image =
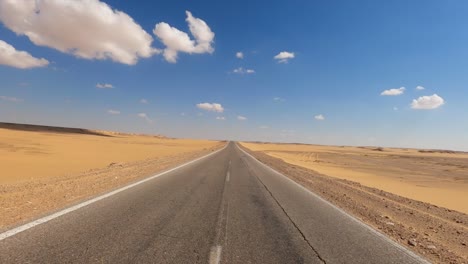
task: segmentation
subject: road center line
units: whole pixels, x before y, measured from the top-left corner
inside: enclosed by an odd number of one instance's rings
[[[230,180],[230,171],[228,171],[226,177],[226,181],[229,182]]]
[[[209,264],[219,264],[221,259],[222,246],[214,246],[211,248],[210,255]]]

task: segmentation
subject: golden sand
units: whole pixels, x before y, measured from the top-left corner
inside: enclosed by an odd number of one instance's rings
[[[344,147],[288,144],[241,143],[246,147],[254,151],[262,151],[269,155],[283,160],[288,163],[307,168],[329,176],[354,181],[366,186],[375,188],[396,194],[405,197],[425,202],[466,213],[468,213],[468,154],[457,152],[450,153],[438,152],[431,152],[413,149]]]
[[[180,139],[171,139],[160,137],[118,134],[110,136],[42,131],[25,131],[0,128],[0,184],[16,183],[64,175],[69,175],[97,168],[105,167],[112,163],[130,162],[150,158],[166,157],[211,148],[221,144],[216,141]]]

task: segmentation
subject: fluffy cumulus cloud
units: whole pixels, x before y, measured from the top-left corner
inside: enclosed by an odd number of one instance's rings
[[[314,116],[315,120],[321,121],[325,120],[325,117],[321,114]]]
[[[205,21],[194,17],[189,11],[185,11],[187,16],[186,20],[189,26],[189,30],[194,38],[192,40],[188,34],[164,22],[156,24],[153,32],[163,43],[166,47],[163,52],[164,58],[169,62],[173,63],[177,62],[178,54],[180,52],[191,54],[213,53],[214,51],[213,45],[215,35]]]
[[[424,90],[425,90],[425,87],[421,86],[417,86],[416,89],[417,90],[421,90],[419,91]]]
[[[383,91],[381,94],[383,96],[395,96],[402,95],[404,93],[405,89],[405,87],[399,87],[401,88],[396,88]]]
[[[274,59],[278,60],[279,63],[286,63],[291,59],[295,58],[295,54],[294,52],[290,52],[284,51],[282,52],[281,52],[275,56],[274,55]]]
[[[119,115],[121,112],[118,110],[109,109],[107,112],[108,114],[115,115]]]
[[[247,118],[243,116],[239,116],[241,115],[237,116],[237,119],[241,121],[243,121],[247,120]]]
[[[220,113],[224,112],[224,109],[222,105],[218,103],[200,103],[196,105],[197,107],[197,108],[208,111],[216,112]]]
[[[96,83],[96,88],[101,89],[111,89],[115,87],[111,84],[107,83],[98,83],[97,85]]]
[[[30,0],[0,0],[0,19],[5,26],[19,35],[25,35],[36,45],[50,47],[66,53],[70,53],[77,57],[87,59],[110,59],[120,63],[132,65],[136,63],[139,58],[147,58],[160,51],[151,46],[153,38],[126,13],[113,9],[105,3],[98,0],[40,0],[36,1]]]
[[[245,69],[242,67],[240,67],[235,69],[234,68],[233,73],[242,74],[251,74],[255,73],[255,70],[251,69]]]
[[[12,102],[18,103],[16,102],[23,102],[24,100],[19,98],[7,96],[0,96],[0,100]]]
[[[244,57],[244,56],[243,52],[237,52],[236,54],[236,58],[241,59],[245,58]]]
[[[223,121],[227,119],[223,116],[220,116],[216,117],[216,120],[220,120]]]
[[[436,94],[431,95],[433,96],[423,96],[413,100],[411,107],[414,109],[429,110],[438,108],[445,104],[445,100],[441,97]]]
[[[47,66],[50,63],[46,59],[42,58],[36,58],[31,55],[27,52],[23,51],[19,51],[9,44],[1,40],[0,41],[0,64],[21,69],[24,69]]]

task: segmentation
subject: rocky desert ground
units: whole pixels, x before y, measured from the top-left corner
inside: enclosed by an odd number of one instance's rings
[[[0,123],[0,216],[0,231],[7,229],[40,216],[86,199],[172,167],[213,151],[224,146],[225,142],[203,140],[175,139],[158,136],[128,134],[105,131],[97,131],[82,129],[60,128],[54,127]]]
[[[468,153],[452,151],[404,149],[373,147],[342,147],[293,144],[249,143],[245,141],[242,146],[261,161],[287,176],[392,238],[399,243],[436,263],[468,263]]]

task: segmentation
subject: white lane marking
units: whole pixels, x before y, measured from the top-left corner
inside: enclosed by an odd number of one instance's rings
[[[228,170],[226,176],[226,182],[229,182],[230,180],[230,172],[231,164],[231,160],[229,160]]]
[[[211,248],[209,262],[209,264],[219,264],[221,260],[221,256],[222,248],[221,246],[214,246],[212,247]]]
[[[189,165],[213,155],[225,149],[229,144],[225,144],[227,145],[221,149],[214,152],[208,154],[204,156],[188,162],[166,171],[160,173],[150,177],[129,185],[123,187],[92,199],[71,207],[67,208],[63,210],[28,223],[4,232],[0,234],[0,241],[41,224],[42,224],[66,214],[74,211],[91,204],[126,190],[146,182],[174,171]]]
[[[385,241],[388,242],[397,248],[402,252],[405,253],[418,261],[422,263],[426,263],[430,264],[431,263],[420,256],[404,247],[388,237],[384,234],[379,232],[353,216],[323,198],[300,184],[281,173],[260,161],[256,158],[244,150],[235,142],[236,147],[239,149],[245,154],[258,163],[272,172],[285,178],[300,188],[319,200],[332,207],[339,212],[348,217],[355,222],[360,225],[367,229],[374,234],[381,238]]]

